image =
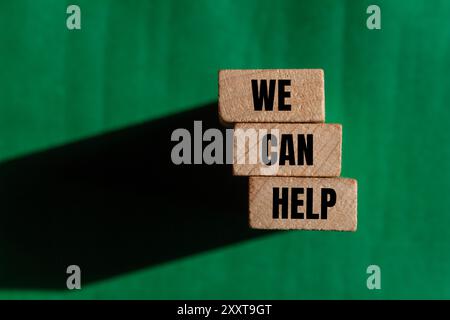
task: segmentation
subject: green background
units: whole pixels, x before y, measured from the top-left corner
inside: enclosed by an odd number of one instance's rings
[[[450,80],[450,1],[444,1],[246,1],[158,1],[80,0],[68,2],[57,0],[6,0],[0,2],[0,159],[4,161],[105,132],[173,114],[217,100],[217,70],[225,68],[321,68],[325,69],[326,121],[343,124],[343,176],[358,179],[358,231],[354,233],[319,232],[284,232],[234,244],[86,285],[81,291],[24,289],[1,289],[0,298],[183,298],[275,298],[292,299],[315,298],[450,298],[450,120]],[[68,31],[65,25],[67,4],[78,3],[82,12],[82,31]],[[374,263],[381,267],[382,290],[369,291],[366,286],[366,267]],[[372,3],[381,7],[382,30],[368,30],[366,9]],[[0,272],[3,257],[0,242]]]

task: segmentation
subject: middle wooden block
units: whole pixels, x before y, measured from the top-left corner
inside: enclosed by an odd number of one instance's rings
[[[234,127],[233,174],[240,176],[306,176],[329,177],[340,176],[341,170],[342,128],[340,124],[309,124],[265,123],[241,123]]]

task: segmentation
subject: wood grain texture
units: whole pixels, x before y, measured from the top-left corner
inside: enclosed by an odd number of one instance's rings
[[[234,136],[234,155],[233,174],[240,176],[302,176],[335,177],[339,176],[341,172],[342,126],[338,124],[312,124],[247,123],[235,125]],[[277,155],[277,162],[272,166],[272,170],[268,170],[268,166],[263,163],[262,154],[267,153],[267,144],[261,138],[270,133],[277,137],[273,145],[269,145],[269,153],[274,150]],[[253,137],[253,142],[243,134],[250,133],[249,129],[257,133]],[[280,161],[282,154],[291,156],[288,160]],[[252,153],[257,156],[256,162],[250,163]],[[307,143],[305,149],[303,144],[299,145],[299,140]],[[312,155],[312,159],[307,158],[307,154]],[[288,146],[293,146],[291,150]]]
[[[357,181],[353,179],[343,178],[310,178],[288,177],[249,177],[249,222],[251,227],[257,229],[293,229],[318,230],[356,231],[357,225]],[[278,195],[282,195],[282,188],[288,188],[288,218],[284,219],[280,218],[282,206],[279,206],[280,210],[280,214],[279,218],[273,218],[273,214],[274,188],[279,188]],[[334,190],[336,195],[336,200],[334,206],[327,207],[326,219],[306,219],[308,209],[306,208],[312,204],[312,213],[323,214],[322,205],[322,201],[328,201],[332,199],[329,195],[322,197],[322,193],[325,188]],[[297,211],[303,214],[303,219],[298,218],[298,212],[296,220],[292,218],[292,188],[303,188],[304,194],[297,194],[297,199],[303,201],[303,203],[297,202]],[[312,201],[309,201],[307,188],[312,188]]]
[[[324,74],[322,69],[257,69],[255,70],[223,70],[219,71],[219,114],[222,120],[229,123],[246,122],[325,122],[324,94]],[[251,80],[253,79],[259,80],[266,79],[287,79],[291,80],[291,84],[289,88],[290,93],[290,97],[284,100],[291,105],[291,111],[278,111],[278,90],[275,90],[274,108],[273,111],[255,111],[254,107]]]

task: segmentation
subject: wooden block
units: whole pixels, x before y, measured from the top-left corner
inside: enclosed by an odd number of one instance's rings
[[[306,176],[335,177],[341,174],[342,127],[338,124],[311,124],[247,123],[245,124],[236,124],[234,132],[234,153],[233,174],[240,176],[253,176],[257,175],[266,176]],[[270,159],[274,164],[266,165]],[[275,159],[270,158],[273,152]]]
[[[324,75],[322,69],[268,69],[266,70],[220,70],[219,75],[219,114],[222,120],[229,123],[246,122],[325,122],[324,97]]]
[[[309,178],[287,177],[249,177],[249,220],[251,228],[262,229],[289,229],[322,230],[356,231],[357,225],[357,180],[345,178]]]

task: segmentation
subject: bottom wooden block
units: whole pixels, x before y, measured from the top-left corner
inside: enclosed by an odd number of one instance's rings
[[[345,178],[311,178],[289,177],[249,177],[249,220],[251,228],[262,229],[293,229],[318,230],[356,231],[357,225],[357,180]]]

